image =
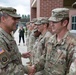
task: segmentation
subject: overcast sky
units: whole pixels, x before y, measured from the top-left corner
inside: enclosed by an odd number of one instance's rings
[[[17,9],[17,13],[21,15],[23,14],[26,15],[30,14],[30,0],[0,0],[0,6],[6,6],[13,7]]]

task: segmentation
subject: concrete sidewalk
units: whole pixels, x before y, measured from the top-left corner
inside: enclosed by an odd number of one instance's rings
[[[18,47],[20,52],[23,53],[27,52],[27,47],[25,46],[27,45],[23,46],[22,38],[21,41],[20,46],[18,46]],[[18,29],[19,30],[18,28],[14,34],[14,37],[16,41],[17,45],[18,45],[19,37]],[[27,59],[25,58],[26,59],[22,58],[22,61],[23,65],[26,65],[26,62],[30,62],[29,61],[28,57]],[[26,35],[25,37],[25,43],[26,45]],[[26,74],[25,73],[25,75],[26,75]]]

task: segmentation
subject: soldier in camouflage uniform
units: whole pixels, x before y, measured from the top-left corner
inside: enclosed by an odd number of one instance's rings
[[[76,65],[76,38],[68,31],[67,26],[69,22],[69,9],[65,8],[57,8],[52,10],[52,16],[48,19],[50,20],[50,24],[52,27],[52,32],[55,34],[51,37],[50,38],[47,44],[46,43],[46,48],[47,52],[45,56],[41,56],[40,61],[32,67],[36,69],[34,69],[32,70],[36,72],[41,70],[44,69],[45,71],[44,75],[71,75],[73,74],[74,75],[76,71],[72,71],[72,74],[70,72],[70,68],[74,62]]]
[[[21,55],[19,51],[16,43],[12,35],[11,34],[12,31],[16,29],[16,23],[19,21],[20,17],[20,16],[16,14],[16,9],[15,9],[11,7],[0,7],[0,75],[24,75],[25,71],[27,74],[27,69],[26,68],[28,67],[23,66],[22,63],[21,59]]]
[[[31,32],[29,37],[29,41],[27,51],[30,51],[32,53],[29,55],[32,55],[28,58],[30,58],[30,62],[28,62],[31,66],[32,62],[32,56],[33,46],[35,42],[36,38],[34,35],[34,30],[35,26],[34,23],[38,20],[35,18],[31,21],[30,22],[31,28]]]
[[[38,62],[41,55],[45,54],[45,44],[48,40],[51,35],[52,35],[48,30],[49,22],[48,18],[44,17],[43,16],[41,20],[40,19],[36,22],[35,23],[36,27],[37,26],[39,32],[41,32],[41,34],[38,39],[37,39],[33,48],[34,53],[33,51],[34,55],[33,53],[34,56],[33,59],[34,57],[33,64],[36,64]],[[36,73],[35,75],[44,75],[44,70],[41,71]]]
[[[27,22],[26,25],[27,29],[27,33],[26,44],[28,50],[29,38],[29,37],[31,33],[30,27],[31,29],[30,22]]]
[[[41,33],[41,31],[40,33],[36,27],[34,30],[34,36],[36,40],[38,39]],[[33,50],[30,51],[32,51],[31,54],[31,61],[32,65],[34,62],[34,58],[35,54],[34,56],[35,50],[34,51],[35,44],[34,42],[33,46]],[[36,42],[36,41],[35,40],[35,42]]]
[[[29,46],[29,41],[32,28],[32,25],[31,27],[30,22],[28,22],[26,23],[27,33],[26,42],[27,52],[22,54],[23,57],[25,58],[29,58],[31,54],[30,55]],[[27,63],[29,63],[28,61]]]
[[[26,34],[26,38],[27,36],[28,30],[30,23],[31,22],[26,22],[25,32]]]
[[[35,23],[37,19],[33,19],[35,20],[30,21],[31,27],[32,27],[30,36],[29,37],[29,50],[31,51],[33,47],[33,43],[34,45],[36,38],[35,40],[34,33],[34,27],[35,27],[34,23]]]
[[[35,47],[37,48],[34,49],[35,53],[34,56],[36,57],[34,63],[36,63],[39,59],[41,55],[46,51],[44,51],[45,49],[45,44],[49,38],[52,34],[48,31],[49,22],[47,18],[45,17],[43,18],[42,19],[37,21],[35,24],[37,27],[39,32],[41,32],[41,34],[38,39],[37,39],[35,43],[36,44]]]

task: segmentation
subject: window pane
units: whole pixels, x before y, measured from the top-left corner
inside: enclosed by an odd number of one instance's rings
[[[72,29],[75,30],[76,30],[76,16],[72,16]]]
[[[74,17],[72,17],[72,22],[74,22]]]
[[[72,30],[73,28],[73,23],[72,25]]]

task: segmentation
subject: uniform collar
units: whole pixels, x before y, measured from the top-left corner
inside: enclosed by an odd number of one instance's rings
[[[43,37],[45,36],[48,31],[49,33],[48,29],[44,34],[41,34],[42,38]]]
[[[56,34],[53,35],[53,39],[55,40],[52,40],[52,43],[54,43],[56,47],[57,44],[61,44],[61,45],[65,44],[67,36],[71,33],[69,31],[67,32],[66,33],[63,38],[62,38],[60,42],[57,41]]]
[[[0,27],[0,31],[7,39],[12,40],[15,38],[10,34],[10,35],[1,28]]]

